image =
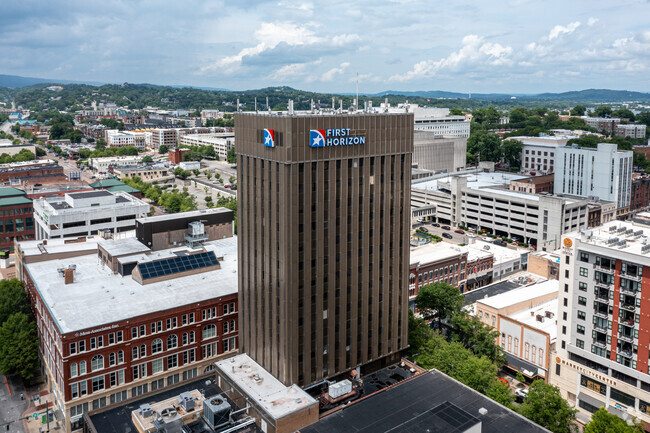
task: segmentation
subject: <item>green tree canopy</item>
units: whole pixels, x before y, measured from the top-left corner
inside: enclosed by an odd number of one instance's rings
[[[437,319],[439,329],[441,329],[442,319],[458,314],[464,303],[464,295],[460,292],[458,288],[441,282],[438,282],[420,287],[418,294],[415,301],[417,308],[425,317]]]
[[[577,105],[572,109],[570,110],[570,114],[573,116],[584,116],[586,111],[586,107],[581,105]]]
[[[635,118],[635,117],[634,113],[630,110],[626,108],[621,108],[612,112],[612,117],[619,118],[627,119],[631,121],[632,122],[634,122]]]
[[[39,366],[38,355],[38,347],[39,343],[36,331],[36,325],[26,313],[18,312],[9,316],[0,328],[0,371],[6,375],[18,374],[25,379],[29,379],[33,377]]]
[[[24,284],[16,278],[13,278],[9,280],[0,280],[0,324],[4,323],[8,318],[12,314],[20,312],[27,314],[30,314],[30,303],[26,292],[24,288]]]
[[[235,164],[236,162],[236,158],[235,149],[234,145],[227,153],[227,162],[230,164]]]
[[[470,135],[467,144],[467,151],[475,155],[480,153],[480,161],[489,161],[498,162],[501,158],[501,139],[499,135],[494,133],[489,133],[484,130],[477,130]]]
[[[558,388],[541,380],[535,380],[529,388],[528,396],[521,405],[519,411],[523,416],[555,433],[572,433],[576,431],[573,422],[575,419],[576,410],[570,407],[567,401],[563,399]]]
[[[476,356],[486,356],[492,361],[503,364],[504,360],[504,356],[502,348],[496,343],[499,336],[499,332],[493,328],[479,320],[476,316],[471,316],[462,311],[451,317],[450,322],[452,329],[450,336],[453,341],[458,341],[473,352]]]
[[[510,166],[515,167],[521,167],[521,154],[523,146],[523,143],[517,140],[504,140],[502,143],[502,150],[504,159]]]
[[[166,145],[160,145],[158,150],[159,154],[167,154],[169,151],[169,147]]]
[[[612,114],[612,110],[610,106],[600,106],[595,109],[593,113],[595,118],[596,117],[610,117]]]
[[[142,160],[143,163],[151,163],[153,162],[153,158],[149,155],[147,155],[143,157]]]
[[[643,433],[644,431],[642,424],[636,421],[630,424],[613,414],[610,414],[604,407],[600,407],[596,412],[592,414],[591,421],[583,428],[583,433]]]

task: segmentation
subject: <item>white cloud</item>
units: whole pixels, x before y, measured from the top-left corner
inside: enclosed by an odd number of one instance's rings
[[[412,70],[403,75],[394,75],[389,79],[397,81],[407,81],[434,76],[438,71],[446,69],[452,71],[456,71],[469,68],[473,65],[486,65],[495,66],[504,65],[510,63],[513,50],[510,46],[504,46],[497,43],[485,42],[483,38],[476,35],[468,35],[463,38],[460,50],[453,52],[447,57],[437,61],[429,60],[422,61],[414,65]]]
[[[594,17],[590,17],[588,20],[587,25],[591,27],[597,23],[598,23],[599,19],[598,19]]]
[[[550,32],[548,36],[548,40],[551,41],[557,38],[562,35],[567,34],[571,34],[580,26],[580,22],[576,21],[571,23],[566,26],[556,25]]]
[[[348,67],[350,66],[350,62],[344,62],[340,64],[340,67],[331,69],[322,74],[320,80],[325,82],[330,81],[332,81],[335,77],[337,75],[343,74]]]
[[[335,48],[342,48],[348,46],[354,46],[362,39],[356,34],[344,34],[329,38],[316,35],[312,29],[316,25],[302,26],[287,22],[282,23],[262,23],[260,29],[255,32],[254,36],[258,43],[251,47],[246,47],[234,55],[224,57],[216,62],[201,68],[201,72],[213,70],[219,70],[226,73],[232,73],[238,70],[245,58],[252,59],[280,46],[292,48],[306,47]]]

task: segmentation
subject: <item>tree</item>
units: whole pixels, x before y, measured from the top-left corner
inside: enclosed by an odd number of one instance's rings
[[[409,353],[412,355],[418,354],[427,341],[433,336],[433,332],[428,324],[421,318],[416,317],[411,309],[409,309],[408,330],[408,335]]]
[[[476,130],[470,134],[467,144],[467,151],[475,155],[480,152],[480,161],[489,161],[498,162],[501,158],[501,139],[499,135],[494,133],[489,133],[484,130]]]
[[[212,197],[208,195],[206,196],[205,196],[204,200],[207,202],[212,202]]]
[[[586,107],[581,105],[577,105],[572,109],[570,111],[570,115],[575,116],[584,116],[586,111]]]
[[[147,155],[143,157],[142,160],[143,163],[151,163],[153,162],[153,158],[149,155]]]
[[[502,151],[504,159],[510,166],[515,167],[521,167],[521,154],[523,146],[523,143],[517,140],[506,140],[502,142]]]
[[[198,177],[200,175],[200,171],[199,169],[195,169],[191,172],[195,175],[194,176]]]
[[[643,433],[644,431],[641,423],[634,421],[633,424],[629,424],[617,416],[608,412],[604,407],[600,407],[591,417],[591,421],[584,427],[583,432],[586,433]]]
[[[236,180],[237,179],[233,176],[230,176],[228,181],[230,184],[234,184]]]
[[[461,312],[451,317],[450,322],[452,326],[451,339],[459,342],[472,351],[476,356],[486,356],[491,360],[502,364],[504,361],[503,349],[496,343],[500,333],[493,328],[479,320],[476,316],[471,316],[461,310]]]
[[[464,114],[464,112],[459,108],[451,108],[450,111],[450,115],[457,116],[463,116]]]
[[[612,110],[610,106],[600,106],[595,109],[594,113],[595,117],[610,117],[612,113]]]
[[[183,170],[181,167],[176,167],[173,172],[173,174],[177,177],[182,179],[186,179],[190,174],[190,172],[188,171]]]
[[[519,411],[523,416],[555,433],[571,433],[575,431],[575,427],[573,423],[577,411],[569,406],[568,402],[562,398],[558,388],[541,380],[535,380],[529,388],[528,396],[521,405]]]
[[[22,282],[15,278],[12,279],[0,281],[0,325],[6,321],[11,314],[21,312],[26,314],[30,314],[30,303]]]
[[[100,150],[100,151],[105,149],[107,144],[105,140],[103,138],[99,138],[95,143],[95,150]]]
[[[485,395],[495,401],[507,407],[511,408],[515,397],[513,392],[508,385],[504,383],[500,380],[494,380],[487,389]]]
[[[529,115],[528,111],[525,108],[521,107],[517,107],[512,110],[509,115],[510,120],[510,124],[521,124],[522,127]]]
[[[169,147],[166,145],[160,145],[158,151],[159,154],[167,154],[169,151]]]
[[[636,116],[637,123],[638,122],[644,124],[650,127],[650,111],[644,111]]]
[[[36,326],[34,322],[30,320],[30,316],[20,311],[9,316],[0,329],[0,370],[4,375],[19,374],[24,379],[28,379],[32,378],[39,365],[38,356],[38,348],[39,344],[36,330]]]
[[[236,163],[236,159],[235,148],[234,145],[227,153],[227,157],[226,159],[229,164],[234,164]]]
[[[612,117],[617,118],[627,119],[632,122],[634,122],[635,118],[635,117],[634,113],[630,110],[626,108],[621,108],[612,112]]]
[[[211,172],[207,172],[206,170],[206,176],[209,181],[212,177],[212,173]]]
[[[438,322],[438,329],[441,329],[443,319],[456,314],[460,311],[464,303],[464,295],[461,294],[458,288],[441,282],[432,283],[421,287],[415,301],[417,308],[427,318],[436,318]]]

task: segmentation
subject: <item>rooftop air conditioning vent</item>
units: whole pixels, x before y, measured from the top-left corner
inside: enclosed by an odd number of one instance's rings
[[[643,253],[648,253],[646,252],[650,251],[650,244],[649,244],[642,246],[641,251]]]
[[[613,225],[609,227],[609,232],[615,232],[617,229],[618,228],[614,225]]]

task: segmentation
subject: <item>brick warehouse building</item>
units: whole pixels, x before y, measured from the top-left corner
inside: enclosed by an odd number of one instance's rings
[[[57,407],[64,414],[67,433],[81,428],[81,414],[119,403],[204,374],[212,370],[215,361],[236,352],[238,347],[237,254],[236,238],[231,236],[224,239],[154,252],[133,238],[105,241],[96,239],[97,249],[93,250],[92,243],[56,240],[44,245],[35,241],[18,243],[17,265],[33,305],[41,344],[42,366]]]

